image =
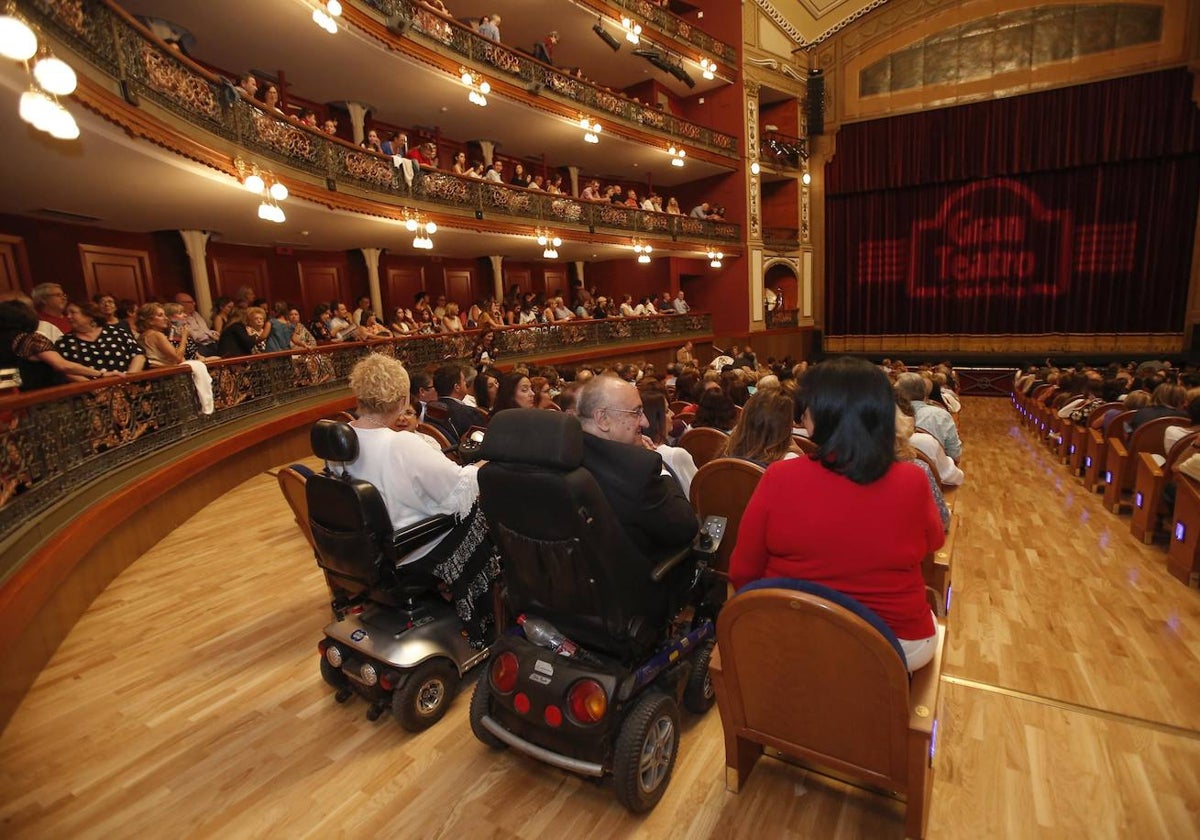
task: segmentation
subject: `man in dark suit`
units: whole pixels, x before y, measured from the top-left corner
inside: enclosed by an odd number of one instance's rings
[[[483,414],[476,409],[461,402],[467,392],[464,366],[459,363],[450,363],[442,366],[435,371],[433,378],[439,401],[446,406],[448,416],[444,419],[435,418],[431,413],[426,420],[444,433],[451,444],[457,444],[463,434],[473,426],[485,426],[487,421]]]
[[[593,475],[629,537],[653,562],[688,545],[699,530],[697,517],[675,479],[665,472],[661,457],[643,437],[642,432],[648,425],[636,386],[614,375],[603,375],[589,380],[578,393],[577,411],[584,433],[583,466]]]

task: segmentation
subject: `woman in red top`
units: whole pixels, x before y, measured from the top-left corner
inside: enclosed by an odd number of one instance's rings
[[[900,640],[910,672],[928,663],[936,648],[936,622],[927,604],[920,566],[923,557],[943,545],[944,531],[925,476],[914,465],[895,461],[895,400],[885,373],[863,359],[841,358],[818,365],[807,373],[803,385],[807,408],[802,421],[819,448],[816,456],[778,462],[768,467],[744,513],[730,567],[730,580],[736,588],[762,578],[785,577],[821,583],[858,600],[878,614]]]

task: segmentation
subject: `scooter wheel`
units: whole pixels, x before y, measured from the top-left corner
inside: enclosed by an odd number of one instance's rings
[[[393,693],[392,700],[393,713],[402,727],[413,732],[423,731],[437,722],[442,718],[457,692],[459,677],[457,670],[448,660],[438,658],[425,662],[411,673],[400,687]]]

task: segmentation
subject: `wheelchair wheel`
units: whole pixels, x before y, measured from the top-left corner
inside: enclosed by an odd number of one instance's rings
[[[438,722],[444,715],[456,692],[459,675],[453,665],[445,659],[437,658],[420,665],[392,695],[392,706],[393,712],[400,725],[408,731],[420,732]]]
[[[669,782],[677,754],[679,727],[679,715],[677,706],[672,698],[655,690],[648,690],[637,702],[622,724],[617,740],[614,754],[613,771],[616,795],[619,802],[632,813],[643,813],[652,809],[662,797]]]
[[[715,695],[709,670],[709,666],[715,643],[710,639],[697,652],[694,657],[692,669],[682,695],[683,706],[693,714],[704,715],[715,703]]]
[[[482,723],[482,718],[489,713],[491,690],[488,669],[484,667],[476,684],[470,704],[470,724],[473,733],[478,740],[488,747],[495,750],[504,749],[506,745],[485,728]]]

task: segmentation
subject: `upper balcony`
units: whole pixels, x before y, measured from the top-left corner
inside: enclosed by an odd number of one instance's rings
[[[84,8],[49,2],[21,3],[22,10],[46,29],[55,33],[106,75],[118,81],[130,101],[149,100],[183,122],[212,136],[203,155],[177,146],[176,150],[232,174],[234,157],[240,155],[262,162],[273,161],[311,175],[321,186],[309,185],[301,196],[332,207],[340,189],[357,189],[371,199],[393,205],[426,203],[451,209],[477,227],[480,220],[501,217],[504,225],[524,219],[526,226],[549,224],[587,228],[590,233],[636,234],[647,238],[732,243],[740,241],[740,226],[584,201],[455,176],[444,172],[426,172],[410,180],[392,158],[370,152],[302,125],[293,120],[253,104],[228,83],[165,45],[116,7],[101,2]],[[120,122],[120,115],[93,102],[92,106]],[[144,124],[138,124],[136,134],[151,135]],[[228,156],[221,160],[220,148],[228,149]],[[164,146],[173,143],[155,137]]]

